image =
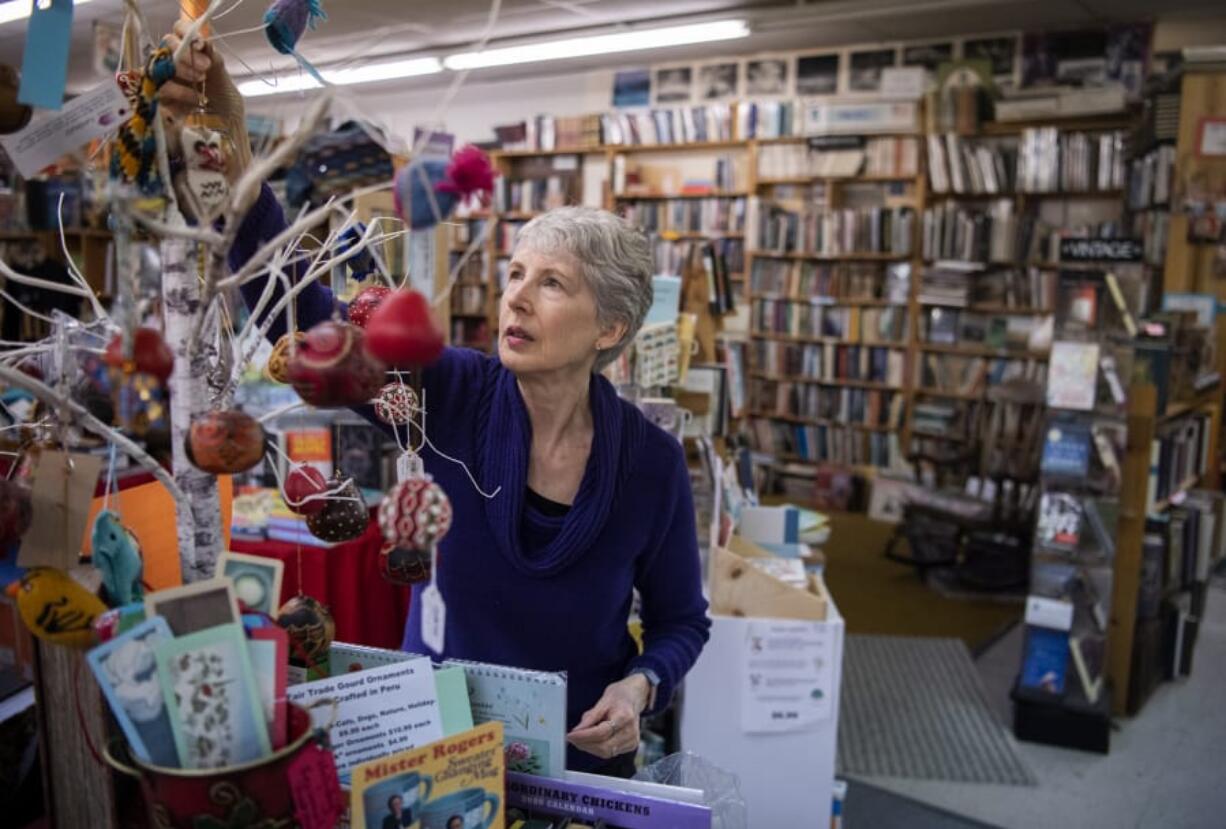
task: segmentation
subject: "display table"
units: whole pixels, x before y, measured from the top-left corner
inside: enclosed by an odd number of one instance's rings
[[[400,648],[409,605],[410,589],[389,584],[379,573],[378,558],[382,540],[377,524],[373,520],[359,539],[326,549],[270,540],[258,542],[231,540],[232,551],[278,559],[285,564],[281,603],[297,594],[299,590],[325,604],[336,621],[336,640],[387,648]],[[300,582],[299,559],[302,569]]]

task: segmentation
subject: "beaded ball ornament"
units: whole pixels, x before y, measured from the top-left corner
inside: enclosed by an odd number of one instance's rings
[[[408,424],[419,407],[417,394],[412,388],[400,383],[389,383],[382,388],[374,402],[374,412],[379,419],[391,425],[403,425]]]
[[[445,536],[451,526],[452,508],[446,493],[428,476],[410,478],[397,484],[382,501],[378,513],[379,524],[385,540],[396,547],[425,550]]]

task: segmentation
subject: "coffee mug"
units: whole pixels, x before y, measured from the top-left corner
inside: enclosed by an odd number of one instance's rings
[[[382,829],[383,821],[391,814],[389,802],[392,797],[400,797],[402,813],[411,816],[415,819],[423,803],[429,799],[432,788],[432,778],[412,772],[387,779],[365,790],[363,804],[366,822],[366,829]]]
[[[497,795],[486,793],[483,789],[469,788],[458,791],[428,802],[420,811],[420,829],[488,829],[499,812],[500,800]],[[486,813],[487,804],[490,808]]]

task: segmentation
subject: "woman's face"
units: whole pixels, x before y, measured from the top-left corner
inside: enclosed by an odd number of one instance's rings
[[[595,295],[581,275],[579,263],[573,256],[561,251],[543,251],[525,246],[517,249],[509,265],[507,284],[500,303],[498,352],[502,364],[517,375],[571,369],[585,372],[590,370],[595,360],[597,343],[606,348],[614,344],[619,336],[613,332],[602,331],[598,323]]]

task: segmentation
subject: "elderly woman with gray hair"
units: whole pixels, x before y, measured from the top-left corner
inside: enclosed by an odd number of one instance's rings
[[[517,238],[499,308],[497,357],[465,349],[450,349],[422,375],[431,443],[469,466],[490,499],[478,492],[461,468],[427,451],[424,466],[451,498],[456,520],[439,547],[438,586],[447,605],[445,653],[434,653],[421,640],[420,586],[415,589],[402,647],[407,651],[568,673],[569,768],[630,776],[639,739],[639,716],[663,708],[703,647],[710,627],[702,591],[694,512],[684,452],[676,440],[650,423],[599,374],[633,340],[652,302],[652,255],[646,238],[623,220],[605,211],[570,206],[547,213],[524,225]],[[193,48],[161,95],[168,111],[190,110],[198,95],[192,85],[204,81],[210,101],[219,102],[237,142],[246,142],[241,101],[211,45]],[[271,191],[266,186],[242,224],[229,256],[235,270],[288,225]],[[342,311],[328,289],[315,283],[303,290],[297,303],[297,322],[303,330]],[[627,625],[636,588],[641,597],[642,649],[635,645]],[[243,286],[246,302],[254,307],[264,287],[261,279]],[[270,337],[279,338],[286,328],[280,319],[271,326]]]

